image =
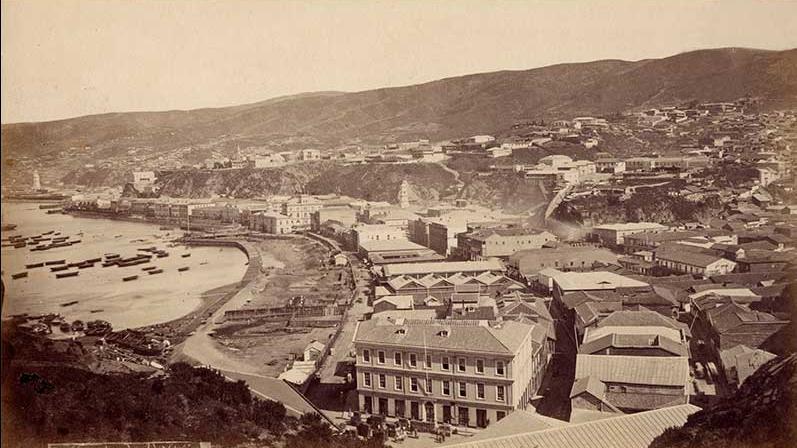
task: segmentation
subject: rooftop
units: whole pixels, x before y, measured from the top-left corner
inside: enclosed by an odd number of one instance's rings
[[[354,343],[364,343],[424,349],[441,349],[454,351],[514,355],[521,347],[524,341],[531,336],[533,325],[512,321],[498,323],[483,321],[461,320],[455,321],[443,320],[398,320],[391,322],[381,319],[373,319],[359,323]]]
[[[657,223],[649,222],[633,222],[631,223],[624,223],[606,224],[595,226],[594,225],[593,229],[602,230],[625,231],[638,230],[664,230],[668,228],[663,225]]]
[[[688,416],[701,409],[691,404],[686,404],[628,415],[616,414],[616,417],[518,434],[499,436],[484,440],[475,440],[452,446],[466,448],[604,448],[608,447],[619,448],[647,448],[654,439],[670,427],[681,427],[686,421]],[[501,425],[500,421],[493,425]]]
[[[486,271],[502,271],[505,269],[502,263],[496,259],[491,259],[483,261],[440,262],[428,263],[389,264],[384,266],[383,271],[387,277],[402,275],[413,275],[433,273],[446,273],[463,272]]]
[[[612,355],[597,355],[577,354],[575,378],[582,378],[590,376],[594,376],[603,382],[623,383],[641,385],[682,386],[686,388],[689,382],[689,366],[687,357],[659,357]]]
[[[552,276],[554,280],[563,291],[582,290],[600,290],[622,288],[641,288],[649,286],[647,283],[636,280],[614,273],[602,271],[596,272],[559,272]]]

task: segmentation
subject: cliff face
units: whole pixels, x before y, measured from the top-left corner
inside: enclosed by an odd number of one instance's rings
[[[430,163],[420,164],[379,164],[340,166],[334,166],[317,174],[307,185],[307,192],[315,194],[334,193],[372,201],[396,202],[401,183],[406,180],[410,187],[410,200],[421,203],[429,203],[456,193],[457,182],[454,174],[439,165]]]
[[[272,195],[289,195],[304,192],[306,184],[321,171],[327,169],[329,164],[320,162],[299,164],[282,168],[219,170],[181,170],[161,175],[157,181],[157,187],[161,195],[173,197],[200,198],[221,195],[243,198],[262,197]]]

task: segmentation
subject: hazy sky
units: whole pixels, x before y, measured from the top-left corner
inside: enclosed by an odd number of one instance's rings
[[[384,2],[349,1],[161,0],[2,0],[2,122],[37,121],[116,111],[186,109],[253,102],[280,95],[323,90],[355,91],[387,86],[412,84],[456,75],[505,69],[524,69],[559,63],[611,58],[630,60],[667,56],[692,49],[734,46],[773,49],[797,48],[797,1],[788,1],[556,1],[408,1]]]

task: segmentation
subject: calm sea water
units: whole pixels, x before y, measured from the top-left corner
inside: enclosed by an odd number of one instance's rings
[[[28,248],[2,248],[2,278],[6,288],[2,313],[3,317],[23,313],[59,313],[69,320],[107,320],[117,329],[136,327],[169,321],[189,313],[200,304],[200,296],[205,291],[239,281],[245,273],[247,256],[235,248],[169,246],[171,240],[181,235],[180,230],[162,230],[156,225],[99,219],[75,217],[59,214],[48,214],[33,203],[12,203],[2,203],[2,223],[18,225],[15,230],[1,233],[4,238],[16,234],[26,236],[35,235],[52,230],[73,240],[80,239],[82,243],[62,248],[31,252]],[[101,257],[107,253],[117,253],[126,258],[139,253],[138,248],[156,246],[169,252],[169,257],[153,259],[150,263],[127,267],[103,267],[97,262],[93,268],[79,269],[79,276],[57,279],[49,267],[26,269],[25,265],[44,261],[65,259],[67,263]],[[150,276],[141,268],[155,265],[165,272]],[[28,278],[12,279],[12,274],[28,270]],[[122,277],[140,275],[136,281],[123,282]],[[189,266],[189,271],[179,272],[178,267]],[[78,301],[75,305],[61,306],[72,301]],[[189,252],[191,257],[181,257]]]

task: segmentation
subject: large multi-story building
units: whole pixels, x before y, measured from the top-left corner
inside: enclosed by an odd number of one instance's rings
[[[461,258],[472,260],[480,260],[493,257],[505,258],[519,251],[529,249],[540,249],[544,244],[557,240],[556,236],[549,232],[518,228],[500,229],[491,229],[487,228],[457,235],[457,251]]]
[[[317,199],[308,195],[299,195],[289,199],[282,204],[281,209],[282,214],[298,221],[294,230],[310,230],[312,221],[312,214],[322,208],[323,204]]]
[[[626,235],[631,235],[636,233],[662,231],[667,230],[667,227],[657,223],[647,222],[635,222],[631,223],[626,223],[606,224],[593,227],[591,234],[603,244],[610,247],[616,247],[624,244]]]
[[[485,427],[501,419],[514,410],[527,408],[531,398],[535,396],[547,362],[546,344],[535,341],[534,325],[515,321],[496,322],[460,320],[396,320],[376,319],[360,323],[355,338],[357,387],[360,410],[366,413],[408,418],[431,423],[443,422],[467,426]]]

